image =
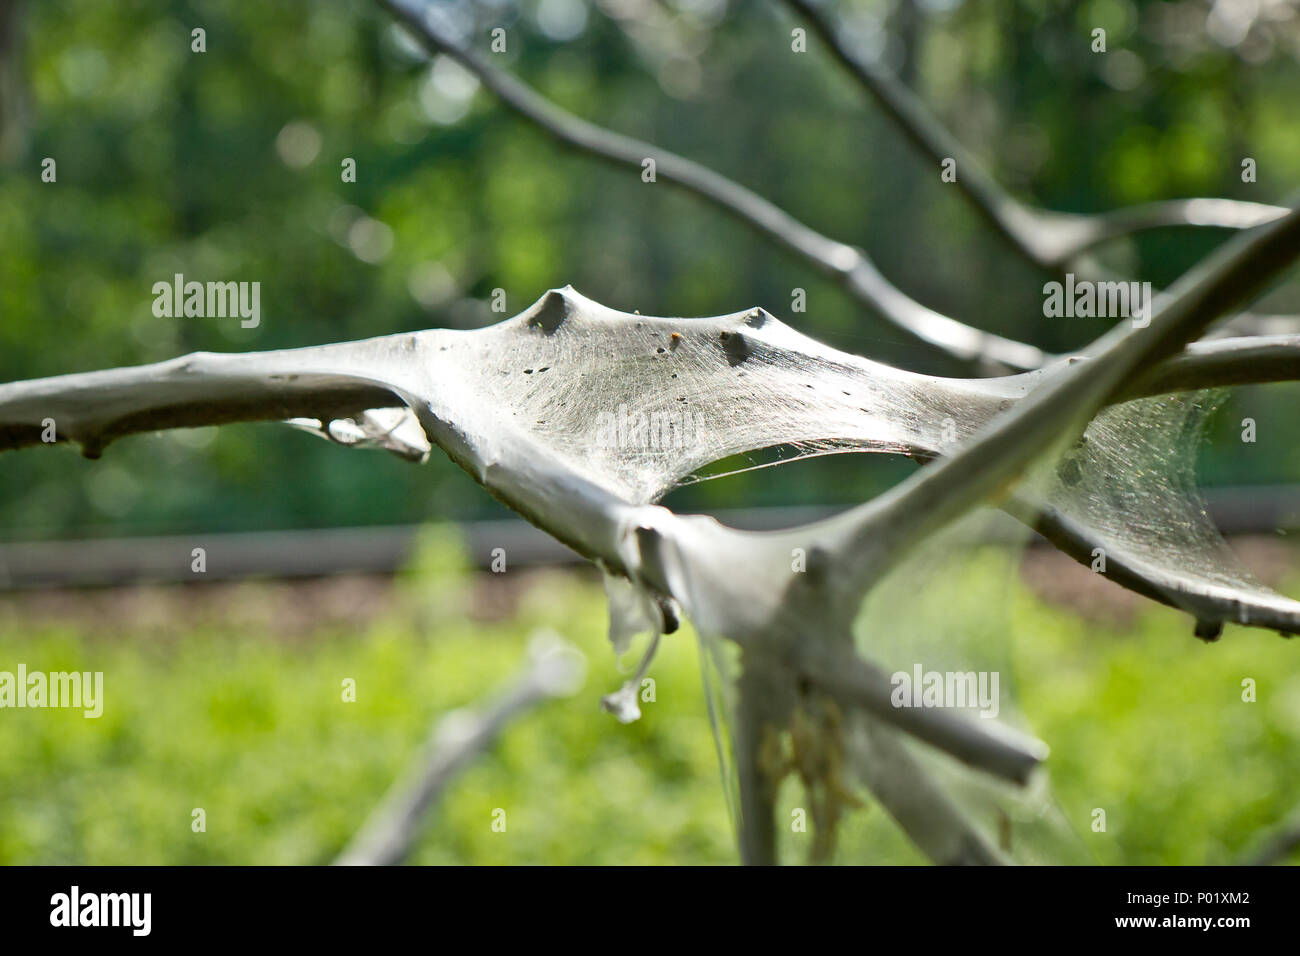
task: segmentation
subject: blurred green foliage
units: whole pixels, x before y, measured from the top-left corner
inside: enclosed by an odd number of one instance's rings
[[[589,661],[587,688],[571,699],[547,703],[510,725],[499,742],[452,783],[411,858],[416,863],[732,863],[736,858],[702,693],[694,635],[667,637],[651,671],[657,690],[641,721],[624,727],[597,709],[598,696],[622,682],[605,639],[604,595],[589,576],[552,570],[522,581],[509,612],[489,622],[472,616],[473,592],[501,578],[468,573],[444,536],[435,536],[374,618],[362,626],[317,625],[297,638],[230,619],[267,601],[266,585],[242,584],[222,616],[167,626],[154,641],[100,626],[11,613],[0,618],[0,668],[104,670],[105,708],[99,720],[60,710],[6,710],[0,757],[0,863],[325,863],[341,850],[444,713],[486,700],[522,661],[528,637],[536,628],[554,628],[584,649]],[[1152,864],[1229,862],[1292,809],[1300,766],[1300,678],[1294,674],[1294,647],[1271,634],[1230,627],[1216,646],[1193,641],[1185,615],[1146,604],[1131,625],[1101,625],[1045,603],[1018,582],[1004,556],[974,563],[971,574],[929,582],[931,601],[954,610],[950,630],[987,624],[956,612],[986,602],[990,586],[1008,596],[1004,680],[1015,685],[1019,716],[1053,748],[1049,763],[1053,805],[1037,790],[1035,814],[1052,816],[1059,861]],[[841,861],[878,863],[922,861],[879,808],[868,803],[841,826]],[[793,863],[805,859],[811,835],[783,832],[783,857]],[[778,822],[804,803],[796,784],[782,788]],[[1242,678],[1258,680],[1258,703],[1242,703]],[[1108,813],[1105,834],[1089,830],[1097,806]],[[341,681],[356,679],[357,702],[342,702]],[[191,832],[191,812],[206,811],[206,832]],[[492,832],[492,812],[506,810],[506,832]],[[1014,824],[1013,847],[1036,832]]]
[[[232,0],[52,0],[9,5],[19,38],[6,60],[0,173],[0,381],[157,360],[195,349],[237,350],[297,346],[443,325],[476,327],[499,318],[486,307],[493,289],[505,289],[510,314],[565,282],[610,306],[656,314],[721,314],[758,304],[837,346],[927,372],[964,371],[856,306],[810,268],[669,186],[565,152],[503,108],[446,60],[426,61],[371,2],[246,4]],[[449,3],[485,48],[491,27],[507,27],[510,46],[496,61],[579,114],[709,163],[838,239],[862,245],[898,285],[927,304],[975,324],[1063,351],[1103,331],[1099,321],[1043,319],[1040,276],[998,241],[821,52],[791,53],[791,20],[778,4],[715,0],[459,0]],[[1300,182],[1298,20],[1261,16],[1244,31],[1212,19],[1209,2],[845,0],[840,6],[863,49],[880,52],[1009,188],[1050,208],[1090,212],[1157,198],[1212,194],[1276,201]],[[0,533],[7,538],[365,524],[495,514],[498,507],[441,457],[419,470],[383,456],[353,455],[272,425],[129,439],[96,465],[42,449],[6,456],[0,475]],[[1298,472],[1294,386],[1247,390],[1225,414],[1204,468],[1209,481],[1289,481]],[[690,488],[679,502],[689,507],[864,499],[898,474],[850,460],[821,463],[797,476],[783,469]],[[261,281],[263,324],[247,331],[231,320],[154,318],[151,285],[179,271],[192,279]],[[1166,284],[1223,237],[1170,229],[1107,248],[1107,261]],[[1243,447],[1235,423],[1248,414],[1259,422],[1260,443]],[[1267,307],[1300,312],[1295,285],[1276,292]],[[1109,30],[1107,54],[1088,51],[1093,27]],[[1239,181],[1243,156],[1258,161],[1259,183]],[[792,289],[808,290],[808,312],[790,314]],[[42,158],[57,159],[57,183],[39,181]],[[191,29],[206,29],[206,53],[191,53]],[[341,182],[340,163],[357,160],[357,182]]]
[[[548,572],[527,588],[516,614],[497,624],[468,618],[463,600],[472,582],[439,545],[424,550],[400,600],[358,634],[320,628],[300,642],[218,621],[191,628],[156,646],[137,640],[104,640],[74,626],[51,626],[23,633],[9,624],[0,626],[0,661],[26,660],[29,669],[97,669],[105,671],[105,716],[90,720],[73,711],[6,710],[0,752],[0,862],[326,863],[336,855],[424,741],[434,720],[452,710],[483,703],[523,664],[528,635],[543,625],[564,632],[590,655],[593,673],[580,696],[547,704],[512,724],[495,749],[455,780],[411,862],[550,862],[667,863],[678,859],[729,860],[730,833],[707,716],[701,704],[694,644],[686,635],[669,643],[656,668],[660,696],[652,719],[624,728],[598,710],[599,687],[620,681],[604,642],[603,592],[566,572]],[[257,604],[259,584],[247,584],[230,605]],[[191,833],[191,812],[198,806],[206,811],[206,833]],[[492,832],[492,810],[506,809],[506,833]],[[343,703],[342,681],[356,680],[356,703]]]

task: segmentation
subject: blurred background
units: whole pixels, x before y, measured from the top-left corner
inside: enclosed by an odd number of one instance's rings
[[[673,637],[654,667],[659,697],[630,728],[596,712],[595,700],[622,680],[604,640],[604,600],[597,579],[507,520],[508,514],[438,452],[421,468],[265,423],[132,437],[91,463],[66,446],[4,455],[0,476],[0,668],[104,670],[110,703],[100,721],[67,712],[5,712],[0,718],[0,862],[327,862],[341,849],[440,714],[489,696],[517,665],[536,626],[558,629],[589,654],[588,689],[522,720],[450,790],[413,858],[418,862],[734,862],[735,855],[691,636]],[[613,308],[659,315],[714,315],[759,306],[837,348],[930,374],[975,374],[864,310],[805,264],[671,186],[564,151],[506,109],[447,57],[429,58],[373,3],[0,2],[0,381],[156,361],[194,350],[236,351],[301,346],[427,328],[490,325],[492,290],[504,289],[509,315],[564,283]],[[485,50],[492,27],[507,28],[508,51],[494,60],[576,114],[707,163],[834,238],[863,247],[895,284],[925,304],[977,326],[1063,352],[1104,332],[1105,320],[1043,318],[1044,281],[987,228],[810,38],[808,53],[791,52],[792,19],[780,3],[712,0],[481,0],[443,4]],[[1300,184],[1300,4],[1290,1],[843,0],[833,6],[858,47],[896,70],[1005,187],[1043,207],[1081,213],[1188,195],[1280,202]],[[1122,593],[1049,552],[1035,548],[995,563],[1017,624],[1004,640],[1029,725],[1053,745],[1053,779],[1062,813],[1085,835],[1093,806],[1121,807],[1105,839],[1084,839],[1083,857],[1107,863],[1227,862],[1300,801],[1300,676],[1293,643],[1235,628],[1211,649],[1190,641],[1190,621]],[[1236,389],[1212,423],[1197,471],[1244,561],[1283,592],[1300,595],[1300,564],[1285,532],[1300,526],[1300,386]],[[681,509],[838,508],[879,493],[914,467],[883,456],[833,456],[687,486],[668,499]],[[180,272],[188,278],[260,281],[262,323],[154,317],[152,284]],[[1103,262],[1163,287],[1227,237],[1218,231],[1157,230],[1099,250]],[[846,858],[866,863],[919,860],[877,808],[849,820]],[[291,535],[242,539],[220,582],[183,584],[191,542],[251,532]],[[498,576],[476,565],[501,540],[529,557]],[[1289,282],[1261,303],[1261,311],[1300,312],[1300,283]],[[507,839],[487,826],[490,807],[518,808]],[[1254,708],[1239,703],[1243,675],[1270,681]],[[358,679],[358,702],[340,713],[339,680]],[[208,832],[190,832],[190,808],[208,808]],[[366,531],[322,540],[290,533],[357,528]],[[57,159],[57,183],[41,182],[42,158]],[[1094,28],[1107,30],[1108,53],[1089,51]],[[1257,161],[1258,182],[1240,181],[1244,157]],[[1257,442],[1239,440],[1245,416],[1257,421]],[[59,579],[78,552],[91,570]],[[206,53],[190,52],[193,28],[206,30]],[[356,159],[356,183],[340,182],[343,159]],[[806,290],[807,311],[791,313],[793,289]],[[59,552],[43,542],[99,541]]]

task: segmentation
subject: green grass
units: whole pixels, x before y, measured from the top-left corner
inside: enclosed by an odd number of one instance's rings
[[[686,631],[667,638],[652,670],[657,694],[639,723],[623,727],[598,710],[597,700],[622,681],[606,643],[603,593],[591,577],[562,571],[527,576],[511,615],[495,620],[473,619],[470,594],[478,579],[462,570],[445,540],[434,535],[417,568],[391,595],[392,608],[356,630],[324,624],[300,640],[196,616],[163,639],[11,613],[0,618],[0,670],[103,670],[105,714],[95,721],[64,710],[0,710],[0,863],[325,863],[338,853],[427,735],[438,715],[486,699],[519,667],[530,634],[544,626],[563,633],[589,656],[588,686],[574,698],[547,703],[510,726],[496,747],[458,777],[433,814],[412,859],[415,863],[733,863],[736,857],[701,685],[695,638]],[[1005,563],[951,581],[938,605],[951,620],[971,620],[995,601],[1007,626],[994,638],[976,628],[967,637],[1014,682],[1019,715],[1051,747],[1051,793],[1011,806],[1018,846],[1075,861],[1150,863],[1227,862],[1300,801],[1300,647],[1270,634],[1231,628],[1216,646],[1193,640],[1187,617],[1152,605],[1128,627],[1101,627],[1043,603],[1005,575]],[[845,821],[840,842],[844,861],[920,862],[880,809],[868,806]],[[246,584],[238,590],[231,609],[266,600],[264,585]],[[784,857],[802,860],[809,836],[785,833]],[[957,773],[975,806],[989,803],[978,779]],[[781,790],[783,822],[801,798],[790,783]],[[1258,703],[1241,702],[1242,678],[1258,681]],[[1093,808],[1106,810],[1106,833],[1091,831]],[[357,702],[342,701],[343,679],[356,680]],[[191,829],[194,807],[206,811],[206,832]],[[506,832],[493,832],[492,813],[506,810]],[[933,656],[947,639],[938,633],[929,645]]]

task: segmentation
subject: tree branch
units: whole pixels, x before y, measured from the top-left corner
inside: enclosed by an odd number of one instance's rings
[[[850,707],[864,711],[871,717],[932,745],[960,762],[1010,782],[1024,785],[1049,753],[1046,744],[994,721],[975,719],[938,707],[899,707],[893,701],[894,686],[890,675],[847,649],[846,645],[821,639],[801,642],[792,651],[791,666]]]
[[[359,367],[367,342],[272,352],[241,354],[197,353],[151,365],[67,375],[0,385],[0,450],[51,442],[78,441],[87,457],[96,458],[111,441],[128,434],[178,427],[197,427],[245,421],[309,418],[328,420],[354,416],[368,409],[405,405],[403,399],[377,378],[368,378]]]
[[[1219,387],[1300,380],[1300,334],[1205,339],[1188,344],[1181,353],[1160,363],[1151,374],[1141,378],[1123,396],[1132,398]]]
[[[765,736],[781,725],[768,721],[771,698],[778,695],[782,682],[780,673],[771,671],[771,662],[755,654],[742,655],[741,670],[736,689],[735,756],[739,790],[738,835],[742,862],[746,865],[774,865],[778,863],[775,824],[776,785],[768,776],[761,762]]]
[[[430,52],[446,54],[476,76],[503,103],[564,145],[638,171],[646,159],[654,159],[656,175],[698,196],[785,247],[837,281],[849,294],[904,331],[963,360],[980,360],[1015,369],[1030,369],[1040,367],[1049,358],[1039,348],[976,329],[920,304],[891,284],[861,249],[825,237],[760,196],[711,169],[652,144],[603,129],[560,108],[517,79],[494,66],[462,42],[437,9],[416,0],[379,0],[380,4],[411,29]]]
[[[892,120],[909,141],[937,166],[947,159],[955,159],[958,172],[955,184],[980,214],[1031,264],[1054,271],[1062,270],[1068,262],[1097,244],[1135,232],[1170,226],[1198,226],[1242,230],[1274,221],[1289,212],[1285,207],[1231,199],[1191,199],[1159,201],[1094,215],[1067,214],[1031,207],[1014,198],[996,182],[911,90],[882,66],[862,56],[843,41],[828,16],[813,0],[783,0],[793,13],[806,19],[831,53]]]
[[[582,687],[586,661],[577,649],[558,637],[544,633],[534,636],[527,665],[514,681],[479,713],[452,712],[441,719],[422,752],[395,783],[361,829],[336,860],[336,865],[396,865],[403,861],[418,838],[424,817],[454,777],[470,762],[491,745],[511,720],[546,699],[574,694]]]
[[[1009,861],[960,811],[896,735],[863,717],[859,734],[855,736],[850,752],[854,767],[862,781],[917,847],[936,865],[1003,865]]]

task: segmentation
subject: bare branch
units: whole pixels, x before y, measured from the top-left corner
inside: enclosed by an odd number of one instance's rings
[[[547,698],[570,696],[582,687],[586,662],[579,650],[556,636],[543,633],[533,637],[528,665],[501,694],[478,714],[456,711],[442,718],[422,752],[395,783],[361,829],[336,861],[336,865],[396,865],[403,861],[418,838],[424,816],[454,778],[471,760],[488,748],[511,720]]]
[[[967,819],[893,732],[863,717],[859,734],[854,736],[850,751],[854,766],[863,783],[919,849],[936,865],[1002,865],[1008,862],[1002,853]]]
[[[303,417],[328,420],[353,416],[371,408],[404,405],[404,401],[389,388],[364,374],[364,343],[249,354],[197,353],[153,365],[67,375],[0,386],[0,450],[56,441],[78,441],[87,457],[95,458],[118,436],[160,429]]]
[[[974,719],[940,708],[928,707],[897,707],[892,700],[894,688],[890,675],[834,642],[824,640],[800,642],[791,664],[820,687],[852,707],[863,710],[872,717],[928,743],[963,763],[1013,783],[1024,784],[1049,753],[1046,744],[994,721]]]
[[[1125,393],[1126,397],[1150,396],[1182,391],[1238,385],[1300,380],[1300,334],[1233,338],[1212,338],[1188,344],[1181,353],[1159,364],[1150,375],[1138,380],[1135,386]]]
[[[890,283],[862,250],[821,235],[762,197],[705,166],[654,145],[606,130],[560,108],[517,79],[496,68],[462,42],[437,9],[418,0],[378,0],[390,12],[409,27],[431,52],[447,54],[476,76],[501,101],[561,143],[622,166],[640,170],[645,160],[654,159],[656,175],[698,196],[784,246],[837,281],[852,296],[904,331],[963,360],[982,360],[1014,369],[1039,368],[1049,356],[1034,346],[981,331],[919,304]]]
[[[1141,231],[1170,226],[1198,226],[1242,230],[1274,221],[1288,213],[1287,207],[1227,199],[1187,199],[1154,202],[1096,215],[1065,214],[1028,206],[1006,192],[907,87],[881,65],[859,54],[840,37],[827,14],[812,0],[782,0],[797,15],[802,15],[838,61],[894,122],[912,144],[937,165],[948,159],[955,160],[958,171],[956,185],[986,220],[1031,264],[1056,271],[1089,248],[1111,239]]]
[[[775,814],[776,785],[767,775],[762,765],[762,753],[766,734],[780,724],[770,720],[771,702],[784,684],[783,675],[772,670],[771,662],[753,654],[744,654],[736,691],[735,761],[739,781],[738,836],[742,862],[746,865],[775,865],[777,861]]]

